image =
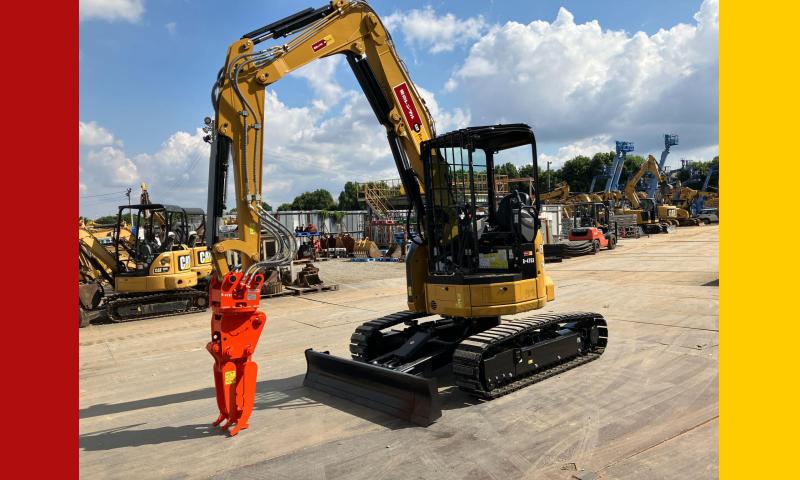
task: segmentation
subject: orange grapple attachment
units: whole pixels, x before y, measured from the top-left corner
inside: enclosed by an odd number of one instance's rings
[[[219,425],[232,436],[237,434],[240,430],[248,428],[248,421],[253,409],[255,396],[258,364],[251,360],[266,320],[266,315],[258,310],[261,289],[264,282],[264,275],[257,274],[246,280],[240,271],[226,274],[222,280],[212,278],[210,289],[210,301],[212,309],[211,330],[211,340],[207,345],[207,349],[214,359],[213,371],[219,415],[212,425]]]

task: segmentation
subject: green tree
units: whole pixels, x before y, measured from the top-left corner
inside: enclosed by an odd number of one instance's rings
[[[311,192],[303,192],[294,199],[291,205],[294,210],[336,210],[336,203],[329,191],[323,189],[319,189]]]
[[[540,166],[538,170],[539,185],[541,186],[542,192],[552,190],[559,182],[563,181],[562,170],[551,168],[548,173],[548,169],[544,169]],[[528,177],[532,176],[532,166],[525,166],[529,169],[523,174],[522,168],[520,172],[521,177]]]
[[[574,192],[586,192],[590,185],[594,173],[592,169],[592,159],[585,156],[579,155],[565,162],[560,171],[561,178],[570,185],[570,190]]]
[[[519,172],[517,168],[513,163],[507,162],[507,163],[494,167],[495,173],[497,175],[506,175],[510,178],[517,178],[520,176]]]
[[[345,211],[359,210],[358,193],[358,187],[355,182],[347,181],[345,184],[343,189],[338,198],[338,209]]]
[[[620,190],[624,189],[625,184],[641,167],[645,160],[642,156],[636,155],[626,155],[625,160],[623,164],[622,173],[620,177],[619,188]]]
[[[591,187],[591,178],[592,178],[603,173],[606,167],[610,167],[613,163],[616,155],[614,151],[608,152],[598,152],[593,155],[590,164],[591,177],[589,181]],[[599,191],[605,188],[607,180],[602,179],[598,179],[594,186],[594,192]]]
[[[277,210],[278,211],[286,211],[293,210],[292,204],[290,203],[284,203],[280,205],[279,206]]]
[[[116,224],[117,220],[117,215],[107,215],[96,218],[94,221],[98,224]]]

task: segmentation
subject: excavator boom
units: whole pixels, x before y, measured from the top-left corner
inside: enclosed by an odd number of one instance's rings
[[[664,180],[664,176],[659,169],[655,159],[656,158],[649,154],[647,159],[632,177],[628,180],[624,189],[624,193],[634,210],[640,208],[640,201],[635,189],[639,181],[645,174],[649,172],[660,182]]]

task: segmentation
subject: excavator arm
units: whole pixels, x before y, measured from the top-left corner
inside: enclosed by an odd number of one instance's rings
[[[269,215],[259,209],[262,190],[263,125],[265,88],[277,82],[290,73],[318,59],[338,54],[345,55],[378,120],[386,129],[388,141],[406,192],[419,213],[424,211],[420,190],[424,180],[419,145],[434,136],[434,125],[423,99],[419,95],[393,45],[390,36],[371,7],[363,1],[334,0],[330,5],[315,9],[308,9],[244,35],[229,47],[225,64],[220,71],[213,93],[215,112],[214,128],[216,135],[212,150],[209,205],[209,216],[215,223],[222,213],[227,161],[232,157],[238,216],[238,239],[219,240],[214,229],[208,229],[208,244],[213,246],[214,267],[219,280],[228,272],[227,252],[232,250],[240,253],[243,272],[259,261],[260,232],[265,220],[269,223]],[[265,41],[289,35],[293,36],[286,44],[258,50],[257,46]]]
[[[631,208],[636,209],[640,208],[640,199],[635,190],[636,186],[641,178],[647,173],[650,172],[660,182],[664,181],[664,176],[659,169],[655,159],[652,155],[648,155],[647,159],[638,170],[628,181],[624,189],[625,196],[631,204]]]
[[[215,272],[210,284],[210,301],[213,312],[211,325],[212,339],[206,347],[215,360],[214,375],[220,415],[215,422],[233,435],[245,427],[253,408],[257,367],[251,358],[267,318],[258,309],[264,267],[291,262],[294,235],[261,208],[263,147],[264,142],[265,88],[274,84],[293,71],[318,59],[338,54],[344,54],[379,122],[385,127],[388,141],[406,193],[420,216],[425,212],[421,191],[424,183],[420,144],[434,137],[434,124],[426,107],[395,50],[388,32],[370,6],[361,1],[334,0],[329,5],[316,9],[308,9],[244,35],[229,47],[225,63],[211,92],[216,118],[206,121],[212,146],[209,176],[209,190],[207,242],[211,246]],[[238,224],[238,238],[219,240],[216,227],[223,212],[228,165],[232,159]],[[261,229],[266,230],[286,247],[268,261],[260,258]],[[292,35],[286,44],[258,50],[257,46],[266,41]],[[241,265],[228,265],[230,252],[236,252]],[[418,281],[413,290],[421,299],[424,285]]]
[[[540,194],[540,201],[564,201],[568,199],[570,192],[570,185],[566,182],[560,182],[552,191]]]

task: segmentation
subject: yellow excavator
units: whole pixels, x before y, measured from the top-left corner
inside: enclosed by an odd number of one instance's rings
[[[166,212],[154,211],[155,219],[165,231],[173,231],[177,236],[177,241],[191,251],[191,270],[197,274],[198,280],[197,288],[203,289],[207,287],[212,272],[211,255],[205,243],[205,212],[199,208],[172,208]],[[152,204],[149,194],[149,186],[145,183],[140,184],[140,205],[147,205]]]
[[[191,256],[193,252],[178,241],[179,232],[167,231],[156,218],[167,218],[184,214],[182,208],[174,206],[157,204],[119,206],[117,225],[111,237],[86,226],[79,227],[79,326],[84,327],[96,318],[105,317],[115,322],[121,322],[204,310],[208,304],[207,292],[198,288],[198,273],[192,270]],[[125,227],[124,221],[132,212],[135,226],[130,231]]]
[[[615,215],[635,215],[637,224],[646,234],[667,233],[673,223],[660,220],[662,216],[676,216],[675,207],[660,209],[653,198],[642,198],[635,190],[640,179],[648,172],[655,176],[660,181],[664,181],[664,176],[659,170],[655,158],[649,154],[647,159],[641,166],[637,172],[629,178],[622,192],[629,205],[615,208]]]
[[[570,193],[570,185],[566,182],[559,182],[550,192],[542,193],[540,195],[540,200],[544,202],[553,203],[558,203],[566,201],[569,197]]]
[[[555,285],[545,273],[539,215],[540,195],[514,192],[495,200],[494,164],[509,150],[528,155],[537,173],[536,139],[531,128],[524,124],[493,125],[465,128],[437,136],[430,113],[396,51],[388,31],[374,10],[365,2],[336,0],[322,7],[307,9],[248,33],[232,43],[213,87],[214,118],[205,121],[213,129],[209,182],[209,224],[216,224],[224,209],[227,162],[232,162],[238,223],[238,239],[220,239],[216,229],[207,229],[214,265],[210,294],[213,312],[208,350],[214,358],[214,376],[220,415],[215,422],[233,435],[246,427],[254,402],[257,368],[251,357],[267,317],[259,310],[258,293],[268,261],[258,261],[262,227],[283,236],[270,213],[260,209],[265,111],[265,89],[294,71],[321,58],[343,54],[385,133],[397,168],[418,222],[406,260],[407,309],[371,320],[357,327],[350,339],[351,360],[308,348],[305,385],[427,426],[441,415],[436,383],[437,372],[451,371],[457,387],[475,396],[492,399],[600,357],[607,343],[607,325],[600,313],[553,313],[502,320],[501,316],[538,310],[555,299]],[[488,195],[476,196],[475,175],[488,175]],[[257,48],[262,42],[290,36],[286,44]],[[229,265],[227,252],[236,251],[242,263]]]

